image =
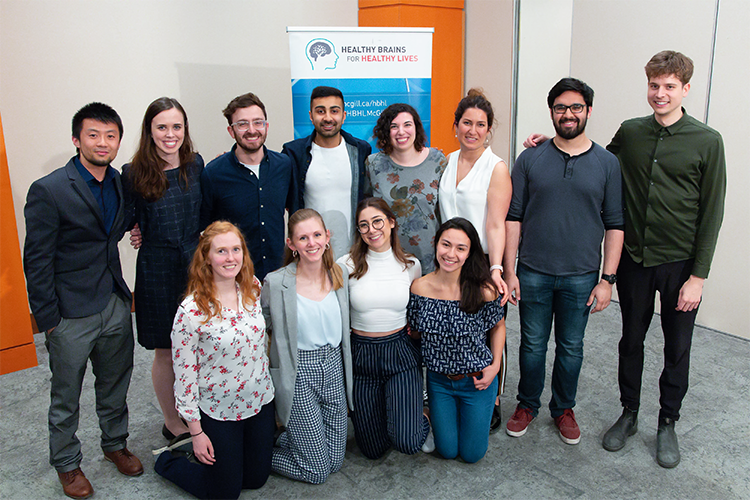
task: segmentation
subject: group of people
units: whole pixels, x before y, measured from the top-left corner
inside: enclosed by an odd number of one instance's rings
[[[607,308],[616,281],[623,317],[619,378],[623,414],[604,436],[603,448],[617,452],[637,429],[644,341],[659,290],[665,345],[656,458],[663,467],[675,467],[681,460],[674,427],[687,389],[689,354],[693,325],[721,223],[726,179],[721,135],[686,114],[680,103],[689,90],[693,61],[678,52],[663,51],[646,65],[652,116],[625,121],[606,150],[587,138],[584,130],[592,112],[594,91],[580,79],[562,78],[547,96],[556,136],[530,135],[512,171],[488,146],[495,120],[491,104],[480,91],[472,88],[457,106],[453,126],[461,148],[447,156],[430,146],[417,111],[406,103],[386,107],[372,132],[380,152],[341,129],[346,116],[343,94],[333,87],[316,87],[310,97],[311,136],[286,143],[280,154],[267,149],[268,118],[264,104],[252,92],[234,98],[223,111],[234,147],[206,165],[193,148],[185,109],[173,98],[158,98],[145,111],[138,150],[120,175],[112,166],[124,131],[119,115],[108,105],[92,102],[74,115],[71,134],[78,153],[66,165],[32,184],[27,199],[24,262],[31,308],[40,331],[45,332],[51,372],[50,457],[67,496],[86,499],[94,490],[80,469],[81,447],[76,435],[81,384],[89,358],[93,365],[103,453],[126,476],[140,475],[144,466],[126,447],[128,420],[126,397],[133,365],[132,297],[123,279],[117,244],[128,230],[137,249],[135,315],[139,344],[154,351],[152,383],[164,417],[162,432],[169,444],[156,460],[155,471],[199,498],[237,498],[243,488],[261,488],[271,472],[318,485],[343,466],[349,414],[358,447],[367,458],[381,458],[391,447],[403,453],[431,452],[472,463],[486,455],[490,432],[500,427],[499,399],[508,365],[505,324],[506,302],[519,305],[520,331],[518,405],[505,427],[509,436],[522,437],[541,407],[547,345],[554,320],[556,348],[549,408],[564,443],[581,441],[574,409],[588,314]],[[426,373],[427,406],[423,397],[423,369]]]

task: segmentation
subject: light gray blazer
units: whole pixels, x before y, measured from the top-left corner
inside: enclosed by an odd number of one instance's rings
[[[290,416],[298,365],[297,352],[297,316],[296,263],[287,266],[268,274],[265,279],[261,294],[261,303],[267,331],[270,338],[269,358],[270,362],[270,371],[275,389],[275,402],[278,418],[283,426],[287,426]],[[348,286],[348,269],[339,265],[343,269],[344,285],[335,292],[340,306],[342,322],[342,340],[341,344],[346,391],[349,408],[353,411],[353,379],[350,336]]]

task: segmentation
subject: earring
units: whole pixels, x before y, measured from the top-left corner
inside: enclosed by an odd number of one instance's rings
[[[329,243],[327,243],[325,247],[326,251],[327,250],[331,248]]]
[[[295,258],[295,260],[298,256],[298,252],[295,250],[292,251],[293,258]]]

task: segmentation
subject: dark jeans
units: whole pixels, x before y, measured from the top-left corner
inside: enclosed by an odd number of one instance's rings
[[[659,291],[661,307],[661,321],[664,338],[664,367],[659,381],[661,410],[659,416],[678,420],[682,401],[688,388],[689,361],[692,336],[697,310],[686,312],[676,311],[680,289],[690,276],[694,260],[689,260],[664,264],[647,268],[633,261],[627,251],[623,251],[618,270],[618,281],[617,286],[623,323],[623,333],[619,345],[619,363],[618,378],[622,405],[633,410],[639,409],[644,359],[644,340],[654,313],[655,292]]]
[[[174,457],[169,451],[163,452],[158,458],[154,467],[156,472],[199,499],[237,499],[243,489],[258,489],[265,484],[271,471],[271,462],[273,439],[275,424],[275,411],[273,401],[262,407],[261,411],[252,417],[238,421],[223,421],[215,420],[201,412],[201,427],[213,444],[216,461],[213,465],[195,464],[183,456]]]
[[[519,263],[517,271],[521,295],[519,310],[521,330],[521,343],[519,353],[520,374],[518,399],[520,408],[530,408],[535,417],[541,405],[540,398],[544,387],[547,348],[554,318],[556,348],[552,380],[552,396],[549,406],[553,418],[560,416],[564,410],[574,408],[578,381],[583,359],[583,339],[590,309],[586,303],[599,278],[598,271],[581,275],[569,276],[556,276],[539,273]]]

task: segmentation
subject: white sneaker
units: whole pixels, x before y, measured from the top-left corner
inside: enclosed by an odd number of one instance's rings
[[[428,434],[422,447],[422,451],[425,453],[430,453],[434,452],[436,448],[435,443],[434,437],[431,426],[430,427]]]

